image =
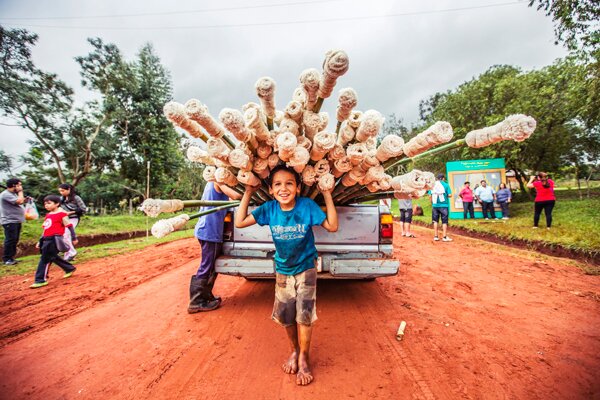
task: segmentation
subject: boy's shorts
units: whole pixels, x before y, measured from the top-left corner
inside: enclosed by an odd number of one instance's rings
[[[285,275],[276,273],[275,299],[272,316],[273,320],[285,327],[291,326],[297,323],[300,324],[310,326],[317,320],[316,309],[316,290],[317,272],[315,268],[311,268],[296,275]]]
[[[400,209],[400,221],[406,223],[412,223],[413,210],[411,209]]]
[[[448,224],[448,208],[444,207],[433,207],[432,210],[432,222],[439,222],[440,216],[441,218],[442,224]]]

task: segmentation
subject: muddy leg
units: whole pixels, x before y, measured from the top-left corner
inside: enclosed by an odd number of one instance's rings
[[[295,324],[285,328],[290,344],[292,352],[289,358],[282,366],[283,371],[288,374],[294,374],[298,372],[298,357],[300,349],[298,338],[298,332],[297,325]]]
[[[310,369],[309,362],[309,353],[312,330],[312,326],[306,325],[298,324],[300,351],[298,359],[298,370],[296,382],[299,385],[307,385],[311,383],[313,379],[312,373]]]

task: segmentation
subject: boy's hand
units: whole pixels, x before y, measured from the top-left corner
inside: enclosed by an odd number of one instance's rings
[[[39,249],[40,248],[40,244],[39,241],[35,243],[37,244],[35,245],[36,249]]]
[[[253,193],[257,191],[258,191],[261,186],[259,185],[255,186],[251,186],[246,184],[245,186],[245,190],[248,192]]]

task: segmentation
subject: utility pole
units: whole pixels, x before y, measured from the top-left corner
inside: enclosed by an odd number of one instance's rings
[[[150,161],[147,161],[147,176],[146,195],[146,199],[150,198]],[[147,215],[146,217],[146,237],[148,240],[149,236],[149,220]]]

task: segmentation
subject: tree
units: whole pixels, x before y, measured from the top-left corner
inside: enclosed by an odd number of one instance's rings
[[[427,125],[439,120],[446,120],[454,126],[455,138],[463,138],[469,131],[498,123],[510,114],[521,113],[533,116],[537,121],[537,128],[533,137],[523,143],[504,142],[481,149],[463,148],[432,160],[422,160],[418,166],[442,168],[443,163],[450,159],[489,158],[504,157],[508,168],[514,170],[522,186],[528,172],[540,170],[557,171],[566,163],[575,161],[584,163],[590,153],[582,150],[579,145],[585,137],[591,150],[598,143],[597,128],[590,130],[587,126],[596,126],[587,113],[587,100],[586,65],[571,57],[539,70],[524,72],[517,68],[509,66],[495,66],[476,78],[459,86],[456,90],[436,95],[421,103],[421,111]]]
[[[54,74],[46,73],[35,67],[31,59],[31,47],[36,43],[38,36],[21,29],[7,30],[0,26],[0,108],[4,116],[13,121],[19,126],[32,132],[39,143],[49,155],[56,167],[57,173],[62,183],[66,180],[62,165],[63,158],[61,153],[48,138],[53,136],[56,131],[61,129],[61,125],[65,115],[71,109],[73,91]]]
[[[151,186],[153,195],[160,196],[172,191],[180,171],[184,164],[179,147],[180,137],[162,113],[162,107],[173,97],[169,73],[162,65],[149,44],[142,47],[135,60],[129,63],[124,60],[117,46],[105,43],[99,38],[88,39],[93,49],[88,55],[75,58],[81,67],[82,85],[102,93],[102,102],[99,108],[106,117],[115,142],[119,143],[113,155],[123,186],[133,193],[145,193],[147,161],[151,163]]]
[[[598,50],[600,43],[600,7],[596,0],[529,0],[529,7],[537,6],[537,10],[543,10],[547,16],[551,16],[555,24],[555,34],[557,39],[557,43],[562,42],[571,50],[586,49],[592,52]]]
[[[10,176],[13,176],[12,169],[14,166],[13,158],[4,151],[5,150],[0,149],[0,173],[4,173]]]

